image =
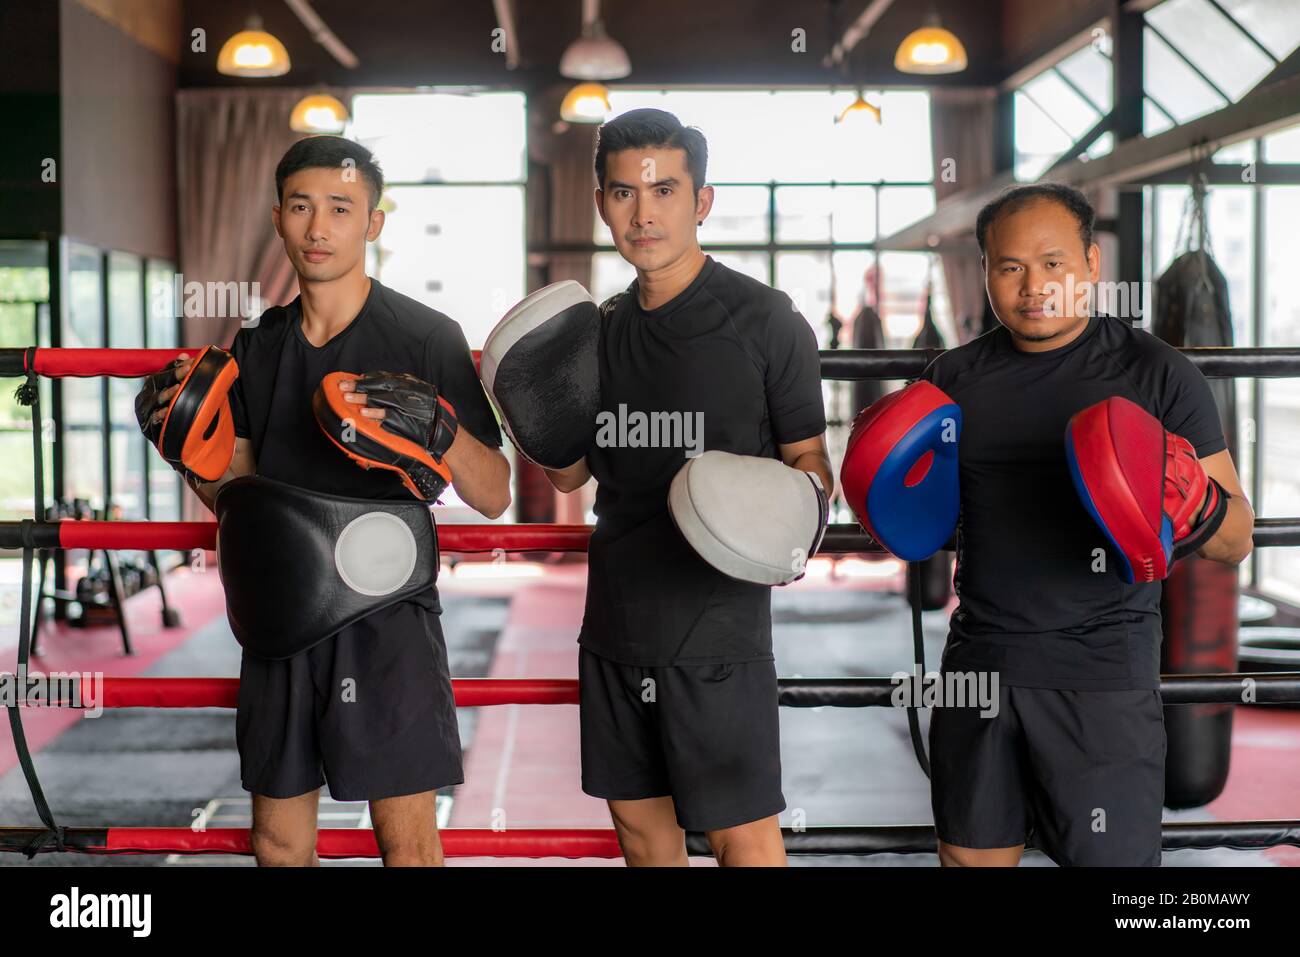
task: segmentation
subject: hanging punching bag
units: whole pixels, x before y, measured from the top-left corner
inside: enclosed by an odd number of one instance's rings
[[[1163,632],[1162,671],[1167,674],[1219,674],[1237,671],[1238,569],[1192,556],[1178,563],[1163,584],[1162,605]],[[1183,224],[1188,227],[1188,249],[1177,257],[1157,282],[1152,333],[1174,346],[1232,346],[1233,338],[1227,283],[1209,253],[1205,230],[1205,199],[1203,182],[1194,185]],[[1167,742],[1165,805],[1177,809],[1203,806],[1221,794],[1229,772],[1234,705],[1228,704],[1167,705],[1164,710]],[[1236,459],[1237,434],[1235,384],[1233,379],[1210,379],[1230,452]]]
[[[870,304],[864,304],[853,319],[852,328],[852,349],[883,349],[885,345],[882,321],[875,309]],[[884,383],[877,379],[863,379],[852,382],[852,408],[854,414],[872,404],[885,394]]]

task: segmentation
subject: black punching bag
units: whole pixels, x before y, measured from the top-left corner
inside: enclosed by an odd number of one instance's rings
[[[883,326],[880,316],[872,306],[864,304],[853,319],[852,328],[852,349],[883,349],[885,345]],[[878,379],[863,379],[852,382],[852,406],[853,416],[885,395],[884,383]]]
[[[1167,674],[1223,674],[1237,671],[1238,569],[1191,556],[1178,563],[1164,583],[1162,597],[1163,640],[1162,671]],[[1204,246],[1204,196],[1194,189],[1191,208],[1194,248],[1178,256],[1158,281],[1152,333],[1174,346],[1232,346],[1233,336],[1226,280]],[[1195,704],[1164,707],[1167,742],[1165,805],[1173,809],[1201,807],[1221,794],[1229,772],[1234,704]],[[1212,379],[1210,385],[1216,401],[1230,452],[1236,457],[1237,424],[1234,379]]]

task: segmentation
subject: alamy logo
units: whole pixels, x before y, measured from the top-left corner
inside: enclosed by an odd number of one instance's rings
[[[259,282],[186,281],[183,274],[176,273],[171,283],[161,281],[154,284],[150,305],[154,318],[237,318],[249,322],[262,312],[263,304]]]
[[[704,436],[703,413],[629,411],[626,404],[620,403],[616,412],[602,411],[596,417],[597,426],[596,445],[601,448],[683,448],[688,459],[702,455]]]
[[[104,676],[102,672],[29,672],[25,665],[20,665],[16,673],[0,672],[0,707],[12,708],[22,703],[41,705],[53,705],[81,709],[84,717],[99,717],[103,712],[103,694]]]
[[[1147,306],[1153,302],[1152,284],[1148,282],[1087,281],[1077,282],[1073,273],[1066,275],[1064,283],[1053,281],[1044,284],[1044,309],[1047,314],[1056,316],[1067,315],[1080,316],[1096,312],[1137,323],[1145,319]]]
[[[999,672],[967,672],[954,671],[921,673],[919,665],[915,665],[912,672],[898,671],[892,674],[890,680],[895,687],[891,693],[891,705],[901,708],[979,708],[981,717],[996,717],[999,712]]]
[[[125,894],[82,894],[77,886],[73,886],[68,894],[56,894],[51,899],[50,926],[54,928],[130,928],[134,937],[148,937],[151,932],[151,894]]]

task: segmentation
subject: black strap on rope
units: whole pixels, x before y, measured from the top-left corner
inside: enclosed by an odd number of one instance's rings
[[[912,561],[908,563],[908,583],[912,616],[912,626],[914,645],[914,659],[922,682],[926,671],[921,612],[921,562]],[[908,725],[914,752],[920,767],[926,777],[930,778],[930,766],[925,750],[919,723],[919,708],[910,705],[907,709]]]
[[[30,859],[51,844],[58,851],[65,851],[66,828],[57,824],[41,787],[26,738],[21,715],[21,706],[25,693],[25,682],[31,651],[32,590],[32,569],[35,557],[35,522],[42,519],[44,511],[42,428],[39,389],[32,364],[35,352],[33,347],[26,357],[27,377],[15,393],[20,404],[31,407],[34,462],[34,519],[23,520],[20,524],[22,547],[22,583],[17,664],[14,676],[18,698],[7,710],[16,753],[37,812],[45,827],[21,851]]]

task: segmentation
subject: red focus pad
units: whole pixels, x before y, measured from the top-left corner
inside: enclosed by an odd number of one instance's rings
[[[1206,473],[1190,443],[1180,436],[1167,432],[1166,441],[1164,496],[1164,511],[1172,523],[1176,557],[1181,557],[1182,543],[1203,524],[1203,516],[1215,512],[1220,498],[1218,486]],[[1211,499],[1202,510],[1199,504],[1206,500],[1207,492]]]
[[[1160,421],[1130,400],[1116,396],[1091,406],[1073,416],[1066,430],[1066,453],[1072,479],[1083,504],[1110,541],[1121,559],[1118,571],[1125,582],[1148,582],[1165,578],[1176,559],[1195,550],[1217,530],[1226,512],[1226,493],[1205,472],[1188,441],[1165,430]]]
[[[961,410],[942,390],[923,379],[886,396],[864,409],[854,422],[840,474],[845,497],[865,531],[894,555],[908,561],[925,559],[943,547],[955,530],[960,504],[958,451],[961,423]]]
[[[435,501],[452,481],[451,469],[423,445],[386,427],[384,421],[361,415],[361,406],[346,401],[338,385],[345,380],[357,380],[364,377],[350,372],[333,372],[323,378],[313,397],[313,410],[318,423],[328,439],[362,468],[377,468],[393,472],[414,496],[426,500]],[[443,413],[454,420],[454,411],[444,398],[438,397]]]

